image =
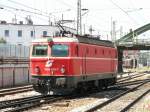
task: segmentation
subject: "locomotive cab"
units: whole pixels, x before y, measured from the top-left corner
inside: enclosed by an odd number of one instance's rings
[[[48,39],[37,40],[33,42],[32,46],[31,47],[30,57],[30,61],[32,80],[33,86],[36,91],[46,94],[52,90],[52,88],[61,88],[66,87],[67,84],[66,77],[71,74],[70,60],[69,58],[71,54],[70,50],[71,48],[70,46],[71,44],[67,42],[60,42],[55,39],[48,38]],[[56,90],[56,94],[59,93],[60,89]],[[54,89],[52,93],[49,94],[53,94],[54,91]],[[54,40],[56,41],[53,41]]]

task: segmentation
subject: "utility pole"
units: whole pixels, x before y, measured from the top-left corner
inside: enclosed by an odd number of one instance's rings
[[[62,26],[63,26],[64,15],[62,13],[62,21],[61,19],[62,23],[61,22]]]
[[[90,25],[89,31],[92,36],[92,32],[94,31],[92,27],[92,25]]]
[[[15,13],[13,20],[12,18],[12,22],[15,24],[17,24],[17,18]]]
[[[115,21],[111,21],[113,22],[110,24],[112,24],[111,37],[113,42],[117,41],[116,40],[116,22]]]
[[[120,39],[123,35],[123,26],[120,26]]]
[[[85,34],[85,23],[84,25],[84,36]]]
[[[77,5],[77,34],[83,35],[82,34],[82,26],[81,13],[81,0],[78,0]]]
[[[51,15],[51,13],[49,13],[49,20],[48,21],[50,26],[52,26]]]

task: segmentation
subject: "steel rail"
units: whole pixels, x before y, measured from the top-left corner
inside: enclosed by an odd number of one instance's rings
[[[1,105],[6,104],[12,102],[14,102],[26,99],[36,97],[38,96],[32,96],[30,97],[20,98],[9,100],[0,101],[0,108],[1,106]]]
[[[150,89],[148,90],[134,100],[120,111],[121,112],[126,112],[134,105],[145,96],[150,92]]]
[[[19,105],[23,103],[25,103],[23,104],[30,102],[28,101],[34,100],[35,101],[36,100],[37,101],[42,99],[46,97],[42,95],[37,95],[39,96],[35,96],[23,98],[11,100],[6,101],[2,101],[0,102],[1,106],[0,104],[0,109],[4,109],[10,107],[14,107]]]
[[[150,81],[145,81],[135,87],[132,88],[117,95],[106,101],[95,106],[84,111],[85,112],[91,112],[96,111],[96,110],[101,108],[116,100],[121,97],[127,94],[128,93],[133,91],[134,90],[135,90],[140,87],[149,82]]]
[[[117,83],[114,85],[109,87],[120,87],[125,86],[136,85],[142,83],[144,81],[150,81],[150,79],[145,79],[143,80],[138,80],[132,81],[121,83]]]
[[[37,102],[35,103],[31,102],[31,104],[25,105],[23,105],[20,107],[15,108],[11,110],[5,111],[3,112],[18,112],[29,109],[35,107],[40,106],[40,105],[48,103],[57,101],[63,99],[63,97],[56,97],[58,98],[52,97],[54,98],[50,97],[49,98],[45,98],[45,101],[41,102]]]
[[[32,91],[33,90],[32,85],[27,86],[19,87],[14,88],[4,89],[0,90],[0,97],[7,95],[18,93],[23,92]]]
[[[131,75],[121,78],[122,79],[118,78],[120,79],[116,81],[118,82],[122,82],[133,79],[144,76],[145,75],[147,74],[143,74],[139,75],[140,73],[139,74]]]
[[[33,86],[32,85],[28,85],[26,86],[21,86],[12,88],[0,89],[0,92],[5,92],[13,90],[25,88],[29,88]]]

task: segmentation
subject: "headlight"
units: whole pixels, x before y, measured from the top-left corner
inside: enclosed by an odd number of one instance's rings
[[[36,66],[34,71],[35,71],[36,74],[39,74],[40,70],[41,69],[37,66]]]

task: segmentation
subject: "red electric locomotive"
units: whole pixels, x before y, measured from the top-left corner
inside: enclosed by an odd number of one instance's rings
[[[106,87],[115,83],[116,79],[117,71],[117,50],[113,44],[112,42],[104,40],[100,40],[82,36],[74,37],[70,36],[72,37],[55,37],[50,38],[50,37],[38,39],[33,41],[31,48],[30,58],[30,62],[32,79],[33,86],[35,90],[43,94],[68,94],[76,90],[80,91],[95,87]]]

